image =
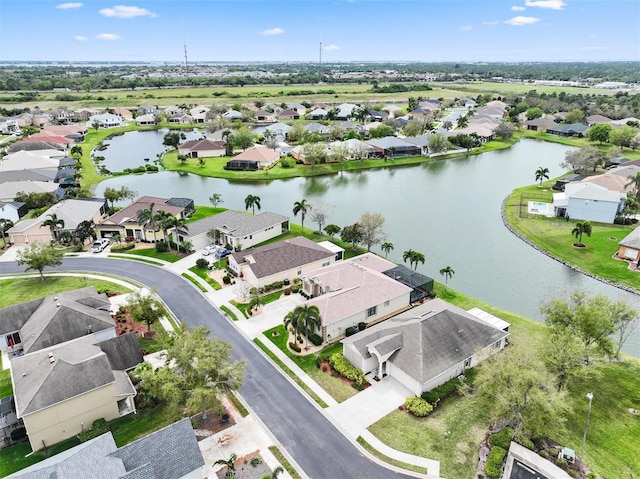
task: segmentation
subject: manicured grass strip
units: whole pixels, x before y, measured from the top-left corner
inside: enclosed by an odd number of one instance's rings
[[[268,304],[277,300],[285,293],[281,290],[282,291],[277,291],[263,296],[262,300],[264,305]],[[249,303],[240,303],[232,300],[231,302],[238,310],[242,312],[246,319],[250,318],[249,311]]]
[[[326,408],[329,406],[295,374],[266,346],[257,338],[253,340],[274,363],[297,384],[322,408]]]
[[[385,462],[389,464],[400,468],[409,470],[420,473],[428,473],[428,471],[424,468],[403,462],[389,457],[383,454],[369,444],[366,440],[359,436],[356,441],[365,448],[369,453]]]
[[[136,257],[134,256],[124,255],[120,255],[108,254],[107,257],[110,258],[122,259],[129,260],[138,261],[150,264],[157,266],[164,266],[164,264],[150,259]]]
[[[175,253],[169,251],[163,252],[159,252],[154,248],[136,249],[128,250],[127,254],[143,256],[157,259],[172,263],[180,260],[184,258],[185,256]]]
[[[217,291],[223,288],[217,281],[212,278],[208,276],[208,270],[200,268],[196,266],[189,268],[189,272],[190,271],[198,276],[210,285],[213,289]]]
[[[228,208],[197,205],[195,208],[196,212],[191,215],[187,221],[189,223],[220,213],[227,210]]]
[[[166,403],[163,403],[153,408],[146,408],[138,410],[137,414],[132,414],[115,420],[109,423],[109,427],[114,437],[116,444],[120,447],[148,434],[158,430],[184,417],[180,408],[176,408]]]
[[[198,281],[190,275],[185,272],[180,275],[189,281],[197,288],[202,292],[206,294],[207,290],[204,286],[201,285],[199,281]]]
[[[45,276],[45,280],[41,281],[39,277],[29,277],[6,279],[0,279],[0,308],[37,299],[50,295],[73,290],[90,286],[94,286],[98,291],[107,290],[112,293],[118,294],[131,292],[130,288],[105,280],[101,280],[83,276]]]
[[[269,446],[268,449],[292,478],[293,479],[302,479],[300,475],[281,452],[278,447],[274,446]]]
[[[236,408],[241,415],[243,417],[247,417],[249,414],[249,412],[244,405],[239,399],[236,395],[236,394],[232,392],[227,396],[230,401]]]
[[[10,374],[10,369],[3,369],[2,358],[0,354],[0,398],[4,398],[13,394],[13,390],[12,385]]]
[[[219,308],[223,311],[234,321],[238,321],[238,319],[236,315],[232,310],[227,307],[223,305]]]

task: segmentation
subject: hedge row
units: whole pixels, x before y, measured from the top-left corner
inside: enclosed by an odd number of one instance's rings
[[[126,243],[118,245],[113,245],[111,248],[111,252],[118,252],[127,251],[132,249],[135,248],[135,243],[131,242],[132,243]]]
[[[487,476],[493,478],[497,478],[501,476],[502,472],[502,464],[507,453],[507,450],[498,446],[493,446],[488,457],[485,467],[485,472]]]
[[[457,393],[458,389],[462,382],[458,377],[455,377],[443,384],[429,391],[423,392],[421,395],[422,398],[435,406],[443,399],[452,394]],[[472,383],[476,375],[476,371],[474,369],[465,370],[465,383]]]
[[[349,363],[347,359],[340,353],[334,353],[330,358],[331,367],[341,375],[350,380],[354,381],[362,386],[366,381],[366,379],[363,372]]]
[[[295,343],[293,342],[289,342],[288,344],[290,349],[291,349],[296,352],[299,353],[301,352],[301,348]]]
[[[323,338],[317,334],[313,333],[311,334],[309,334],[308,338],[315,346],[319,346],[322,345],[323,341]]]
[[[425,417],[433,410],[433,406],[428,402],[423,399],[419,396],[413,396],[406,399],[405,404],[406,410],[415,416],[420,417]]]
[[[511,441],[513,437],[513,429],[508,427],[504,427],[501,431],[495,434],[491,434],[489,438],[489,443],[493,446],[497,446],[507,450],[509,449]]]

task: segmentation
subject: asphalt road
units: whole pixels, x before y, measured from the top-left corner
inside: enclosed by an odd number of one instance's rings
[[[355,478],[372,479],[413,477],[392,471],[368,459],[308,400],[239,332],[189,283],[171,272],[142,262],[111,259],[89,258],[66,258],[57,271],[81,271],[103,273],[125,277],[157,290],[161,297],[177,317],[191,326],[206,325],[215,336],[231,343],[233,347],[234,358],[246,360],[245,380],[240,392],[243,398],[310,478],[345,479]],[[22,273],[24,269],[13,262],[0,262],[0,274]]]

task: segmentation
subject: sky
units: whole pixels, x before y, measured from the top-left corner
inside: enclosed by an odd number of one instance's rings
[[[230,0],[165,0],[143,1],[127,0],[101,1],[0,0],[0,61],[156,61],[183,62],[185,42],[190,63],[209,61],[231,61],[318,62],[321,48],[323,63],[351,61],[494,62],[551,61],[597,61],[640,60],[640,0]]]

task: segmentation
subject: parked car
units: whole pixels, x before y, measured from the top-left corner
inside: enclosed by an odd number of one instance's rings
[[[207,245],[202,251],[202,255],[205,256],[211,255],[216,253],[218,250],[218,246],[216,245]]]
[[[91,252],[96,253],[102,252],[110,243],[110,240],[106,238],[95,241],[90,250]]]
[[[232,252],[231,250],[227,249],[222,249],[214,253],[214,257],[216,260],[221,259],[231,254]]]

